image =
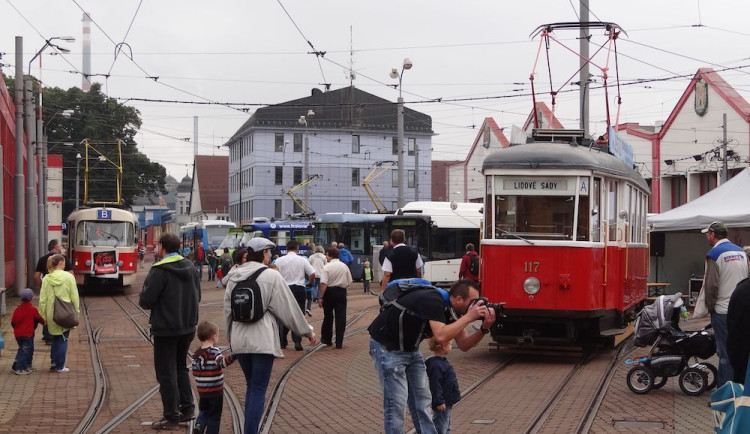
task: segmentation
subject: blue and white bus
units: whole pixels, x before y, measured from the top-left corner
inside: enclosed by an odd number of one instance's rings
[[[385,227],[385,214],[328,213],[317,218],[315,225],[315,243],[327,248],[334,241],[345,244],[347,249],[351,252],[354,258],[354,262],[350,267],[352,277],[356,280],[360,280],[365,260],[373,260],[373,246],[382,245],[383,241],[389,239]],[[376,266],[371,263],[372,268]]]
[[[246,246],[250,239],[257,237],[263,237],[269,239],[277,245],[279,255],[285,255],[287,242],[293,239],[299,242],[299,250],[302,252],[307,250],[307,243],[313,241],[313,232],[314,222],[305,220],[292,220],[290,221],[256,222],[249,224],[243,225],[242,228],[245,233],[240,243],[240,246]]]
[[[234,223],[222,220],[203,220],[199,222],[191,222],[180,228],[180,236],[185,247],[192,245],[197,246],[198,241],[202,241],[205,249],[207,250],[211,247],[217,250],[228,233],[229,229],[237,227]]]

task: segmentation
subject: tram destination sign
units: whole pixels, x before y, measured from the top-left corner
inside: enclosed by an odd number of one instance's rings
[[[576,177],[498,177],[498,181],[495,186],[495,194],[518,195],[574,195],[576,186]]]

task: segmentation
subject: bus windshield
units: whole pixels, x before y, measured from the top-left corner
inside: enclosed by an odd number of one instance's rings
[[[222,243],[222,242],[228,233],[228,227],[206,227],[206,236],[209,246],[217,246]]]
[[[574,232],[575,202],[575,196],[567,195],[531,195],[527,196],[515,195],[495,196],[495,239],[511,239],[519,237],[530,239],[549,239],[572,240]],[[579,196],[579,215],[577,240],[588,240],[588,196]]]
[[[135,246],[133,224],[129,222],[89,221],[78,222],[76,239],[78,245],[85,245],[95,247],[107,246],[114,247]]]

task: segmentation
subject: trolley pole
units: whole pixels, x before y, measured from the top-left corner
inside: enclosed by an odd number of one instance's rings
[[[18,35],[15,39],[16,65],[14,89],[16,114],[15,125],[15,166],[14,189],[14,222],[15,276],[14,283],[16,294],[20,296],[20,291],[26,287],[26,283],[24,270],[25,264],[26,245],[24,235],[25,216],[24,207],[24,188],[23,155],[24,151],[23,132],[23,38]]]
[[[728,176],[727,155],[727,116],[725,112],[723,115],[723,124],[722,155],[722,168],[720,176],[720,184],[724,184],[727,180]]]

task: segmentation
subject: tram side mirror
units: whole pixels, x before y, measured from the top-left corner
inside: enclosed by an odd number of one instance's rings
[[[625,210],[620,210],[618,214],[619,218],[622,220],[627,221],[628,219],[628,212]]]
[[[592,216],[595,216],[599,214],[599,211],[598,206],[595,206],[592,210]]]
[[[455,211],[457,209],[458,205],[456,201],[454,200],[455,201],[451,201],[450,206],[451,210]]]

